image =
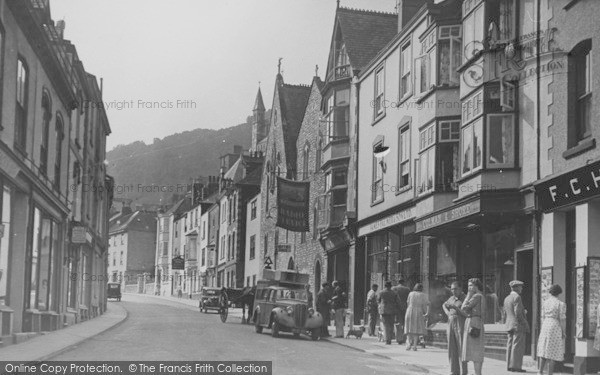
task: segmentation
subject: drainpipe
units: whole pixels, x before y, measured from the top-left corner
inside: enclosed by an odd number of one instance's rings
[[[360,86],[358,82],[358,72],[355,72],[352,84],[354,85],[355,91],[355,126],[354,130],[355,136],[355,156],[354,164],[355,170],[353,186],[354,190],[354,203],[355,215],[356,215],[354,223],[354,236],[353,240],[354,244],[354,263],[352,273],[354,278],[352,287],[356,292],[356,278],[357,246],[362,243],[358,239],[358,230],[356,223],[358,220],[358,188],[357,184],[358,178],[358,168],[359,164],[358,160],[359,150],[359,105],[360,101],[359,100]],[[352,309],[354,316],[350,317],[351,324],[354,324],[354,320],[357,313],[356,308],[356,293],[352,293]],[[363,315],[363,319],[366,323],[367,318],[364,314],[364,307],[363,310],[360,314]],[[367,264],[366,262],[362,264],[365,269],[365,277]],[[363,288],[366,283],[366,276],[363,282]],[[365,249],[362,249],[366,253]]]

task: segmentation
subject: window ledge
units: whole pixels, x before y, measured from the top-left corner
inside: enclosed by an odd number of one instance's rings
[[[596,142],[595,138],[590,137],[580,141],[577,145],[570,148],[564,151],[562,155],[564,159],[568,159],[576,156],[587,151],[596,148]]]
[[[404,193],[408,191],[412,190],[413,187],[411,185],[407,185],[398,189],[395,193],[396,196]]]
[[[386,114],[385,110],[383,113],[374,118],[371,125],[373,126],[375,125],[384,118],[385,118]]]
[[[376,201],[371,202],[371,205],[369,206],[373,207],[383,202],[385,200],[382,198]]]

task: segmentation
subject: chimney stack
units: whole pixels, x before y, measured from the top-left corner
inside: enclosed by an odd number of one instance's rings
[[[431,0],[422,1],[424,0],[397,0],[398,24],[398,32],[402,31],[403,29],[408,23],[416,14],[421,7],[422,6]]]
[[[233,153],[237,155],[241,155],[243,153],[243,149],[241,145],[234,145],[234,149]]]
[[[63,40],[64,36],[64,32],[65,30],[66,24],[64,20],[60,20],[58,21],[57,22],[55,28],[59,37],[59,39]]]

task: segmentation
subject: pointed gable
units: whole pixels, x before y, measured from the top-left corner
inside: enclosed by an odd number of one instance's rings
[[[341,37],[345,45],[346,51],[353,70],[360,70],[366,66],[388,42],[392,40],[397,33],[398,29],[398,14],[354,9],[341,7],[337,9],[336,20],[336,25],[334,29],[334,40],[338,31],[342,33]],[[334,50],[329,59],[336,58]],[[328,65],[335,64],[335,61],[331,61]],[[335,43],[332,42],[332,50]]]
[[[310,86],[300,85],[293,85],[283,84],[280,92],[281,110],[282,119],[285,119],[283,132],[285,147],[286,159],[288,166],[296,167],[296,142],[310,93],[311,89]]]

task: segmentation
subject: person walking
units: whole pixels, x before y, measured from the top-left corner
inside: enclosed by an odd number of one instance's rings
[[[396,341],[400,344],[404,344],[406,341],[406,335],[404,334],[405,320],[405,316],[407,308],[407,302],[408,296],[411,292],[410,288],[406,287],[404,279],[400,279],[397,285],[391,288],[398,296],[400,301],[400,305],[398,313],[396,317]]]
[[[416,351],[419,337],[426,334],[426,330],[425,317],[428,313],[428,309],[429,303],[427,295],[422,292],[424,287],[418,282],[414,287],[412,292],[409,293],[407,301],[408,305],[405,317],[405,328],[404,332],[408,335],[407,345],[406,350],[411,350]]]
[[[462,374],[461,371],[461,354],[462,342],[464,330],[464,325],[466,316],[462,313],[461,308],[466,296],[458,282],[453,282],[450,289],[453,295],[442,305],[443,309],[448,318],[447,338],[448,344],[448,352],[451,371],[451,375],[466,375],[468,372],[468,366],[467,362],[462,362]]]
[[[386,345],[390,345],[392,340],[395,320],[400,305],[400,301],[396,293],[392,291],[392,285],[391,281],[386,281],[384,290],[380,292],[377,297],[377,301],[379,305],[379,311],[384,327],[384,336]]]
[[[482,317],[485,315],[484,296],[482,295],[483,285],[479,278],[471,278],[468,283],[468,293],[459,311],[466,317],[463,334],[461,351],[462,350],[461,360],[464,362],[474,362],[475,375],[481,375],[484,356],[484,325]]]
[[[566,304],[557,298],[562,292],[562,288],[559,285],[555,284],[548,289],[550,296],[543,304],[542,309],[542,322],[537,349],[537,355],[541,358],[539,370],[538,374],[543,374],[546,363],[548,363],[548,374],[553,375],[555,362],[564,360],[565,347],[566,313]]]
[[[526,318],[526,312],[520,295],[522,292],[524,283],[518,280],[514,280],[509,283],[512,291],[504,300],[504,309],[506,316],[506,329],[508,334],[507,349],[507,370],[511,372],[526,372],[522,368],[523,358],[525,351],[526,339],[526,335],[529,331],[529,325]]]
[[[331,302],[332,308],[334,309],[335,313],[336,338],[344,338],[344,322],[346,302],[346,294],[341,287],[339,281],[334,281],[333,284],[334,288],[333,295]]]
[[[329,333],[328,328],[330,321],[330,311],[331,309],[329,301],[329,283],[325,282],[322,285],[322,287],[317,294],[316,306],[317,310],[323,318],[323,323],[322,328],[321,337],[330,337]]]
[[[378,318],[378,304],[377,300],[378,296],[377,297],[378,285],[373,283],[372,288],[367,295],[367,308],[369,323],[369,329],[368,333],[370,337],[375,335],[376,326]]]

